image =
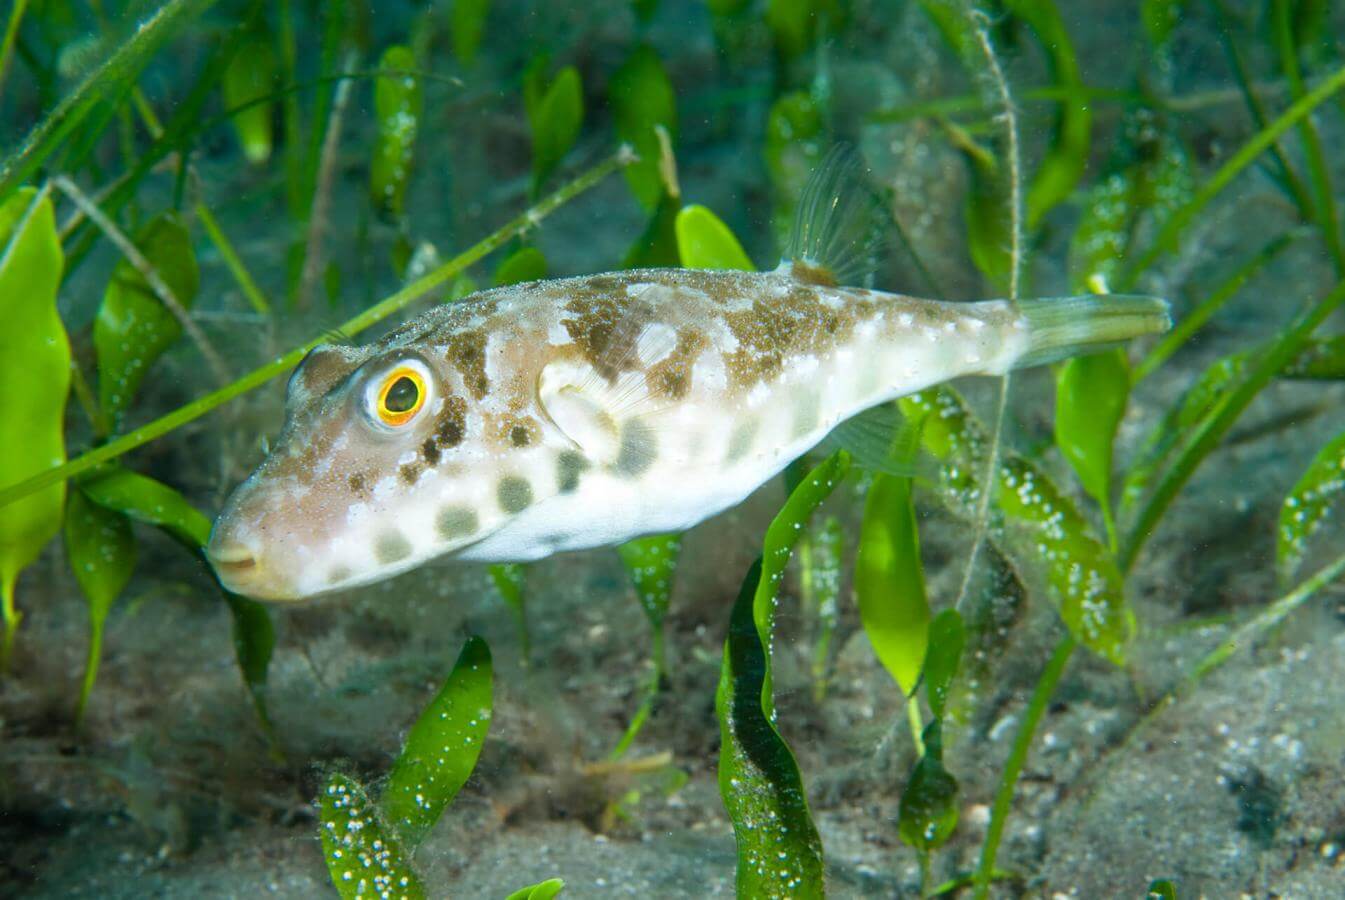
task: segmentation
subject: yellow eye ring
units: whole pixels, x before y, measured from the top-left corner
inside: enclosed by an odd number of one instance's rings
[[[385,376],[378,393],[375,410],[379,418],[384,424],[394,427],[402,426],[412,420],[423,407],[427,396],[425,381],[421,373],[416,369],[409,366],[400,366]]]

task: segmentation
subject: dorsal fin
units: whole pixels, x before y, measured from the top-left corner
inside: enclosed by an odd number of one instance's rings
[[[780,268],[799,281],[828,286],[842,285],[867,286],[877,268],[884,239],[885,210],[881,200],[866,181],[867,170],[859,154],[850,144],[839,144],[832,149],[813,172],[803,190],[796,211],[794,224]]]

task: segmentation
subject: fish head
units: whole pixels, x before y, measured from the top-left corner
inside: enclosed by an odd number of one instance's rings
[[[366,347],[318,345],[292,373],[287,389],[285,425],[269,453],[256,470],[229,497],[214,526],[206,554],[226,590],[264,600],[293,600],[380,580],[472,542],[486,524],[470,498],[473,467],[465,461],[483,459],[482,435],[468,441],[469,396],[447,359],[412,342],[387,342]]]

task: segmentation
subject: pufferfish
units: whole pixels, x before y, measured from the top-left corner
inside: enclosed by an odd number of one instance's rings
[[[1169,328],[1167,304],[1151,297],[1105,295],[1012,301],[942,302],[838,284],[822,260],[799,256],[768,272],[642,269],[505,286],[429,310],[369,346],[321,345],[312,350],[288,379],[284,428],[263,463],[230,497],[214,527],[206,552],[225,588],[263,600],[294,600],[382,580],[440,557],[483,562],[531,561],[564,551],[618,544],[641,535],[684,530],[741,501],[846,421],[887,401],[963,375],[999,375]]]

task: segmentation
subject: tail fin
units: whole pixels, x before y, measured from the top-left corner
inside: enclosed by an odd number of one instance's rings
[[[1028,325],[1028,348],[1014,368],[1024,368],[1100,351],[1121,342],[1144,335],[1163,332],[1172,327],[1168,304],[1164,300],[1150,296],[1101,294],[1070,297],[1023,300],[1017,305]]]

